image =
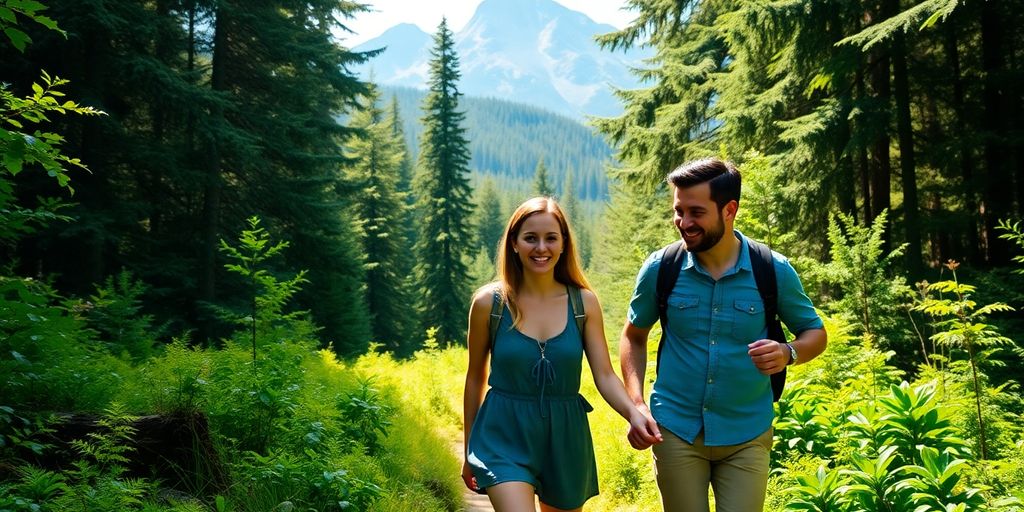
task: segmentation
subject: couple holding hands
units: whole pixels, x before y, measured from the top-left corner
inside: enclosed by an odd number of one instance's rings
[[[539,196],[519,205],[506,226],[497,257],[498,280],[476,292],[470,308],[468,336],[469,361],[464,396],[465,463],[461,474],[468,488],[487,494],[497,512],[534,510],[535,493],[543,511],[581,510],[584,502],[598,493],[596,464],[587,416],[592,407],[579,393],[584,353],[601,396],[629,423],[628,441],[635,450],[652,449],[658,486],[665,511],[709,511],[708,486],[713,489],[718,512],[747,512],[763,510],[772,439],[773,393],[781,392],[781,376],[788,365],[809,361],[825,350],[826,332],[789,261],[733,229],[740,198],[741,175],[735,165],[714,158],[685,163],[666,177],[673,193],[673,220],[682,240],[652,253],[640,268],[619,346],[623,381],[612,371],[600,304],[585,278],[567,220],[554,199]],[[650,400],[644,399],[648,332],[660,319],[663,333]],[[780,319],[797,338],[784,344],[778,326]]]

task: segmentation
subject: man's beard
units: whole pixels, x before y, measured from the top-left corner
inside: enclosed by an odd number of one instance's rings
[[[691,245],[686,240],[683,229],[678,229],[683,238],[684,244],[687,251],[693,253],[698,253],[706,251],[712,248],[721,240],[724,235],[725,228],[723,220],[720,213],[718,222],[712,231],[703,230],[695,244]]]

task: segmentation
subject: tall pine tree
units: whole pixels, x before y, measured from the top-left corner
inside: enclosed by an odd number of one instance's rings
[[[423,103],[423,125],[416,190],[419,194],[417,205],[420,233],[415,249],[417,260],[416,274],[419,279],[423,322],[426,327],[437,327],[437,339],[445,344],[464,339],[470,289],[463,257],[472,247],[472,225],[470,216],[473,210],[468,174],[470,156],[464,123],[465,114],[458,109],[458,61],[452,33],[443,19],[434,38],[435,47],[431,50],[429,92]]]
[[[356,189],[354,209],[355,217],[361,228],[362,243],[366,259],[366,294],[373,340],[398,353],[407,352],[401,349],[412,336],[408,318],[409,293],[403,261],[408,260],[405,253],[408,246],[403,221],[406,217],[405,194],[398,191],[404,152],[389,119],[378,105],[379,93],[372,87],[363,110],[354,115],[350,125],[364,133],[349,144],[349,156],[355,163],[348,173],[349,180]]]

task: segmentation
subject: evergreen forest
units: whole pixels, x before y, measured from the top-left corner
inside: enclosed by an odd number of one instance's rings
[[[460,65],[447,20],[436,28],[425,90],[381,88],[350,71],[376,55],[346,47],[347,22],[373,5],[338,0],[0,0],[0,511],[465,511],[462,480],[462,396],[467,364],[466,323],[472,292],[495,278],[496,249],[511,210],[532,195],[554,195],[565,209],[589,279],[600,298],[612,361],[638,269],[650,253],[678,238],[664,176],[685,161],[714,155],[737,163],[744,177],[737,228],[789,258],[824,321],[830,344],[824,355],[793,368],[776,409],[766,510],[835,512],[1022,511],[1024,507],[1024,95],[1024,2],[1017,0],[622,0],[633,22],[593,41],[608,52],[644,45],[654,54],[635,68],[645,87],[618,91],[624,114],[585,125],[505,99],[464,97],[459,91]],[[589,401],[601,492],[584,510],[644,511],[661,509],[650,452],[633,450],[625,439],[626,423],[601,399],[585,364],[582,393]]]

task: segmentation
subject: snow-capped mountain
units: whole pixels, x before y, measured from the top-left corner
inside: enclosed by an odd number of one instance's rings
[[[467,95],[493,97],[534,105],[579,119],[586,115],[611,116],[621,112],[621,106],[612,93],[613,87],[634,88],[638,86],[637,79],[629,73],[629,68],[640,65],[648,51],[612,52],[600,49],[594,41],[594,36],[615,31],[613,26],[594,22],[584,14],[569,9],[551,0],[483,0],[469,23],[454,35],[461,73],[460,92]],[[358,70],[365,78],[386,85],[426,88],[429,53],[434,38],[413,25],[401,24],[390,29],[379,37],[353,49],[362,51],[385,47],[385,51]]]

